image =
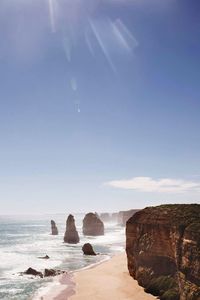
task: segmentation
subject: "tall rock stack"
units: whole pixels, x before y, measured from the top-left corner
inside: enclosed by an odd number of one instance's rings
[[[139,284],[146,288],[146,291],[156,296],[163,300],[200,300],[200,205],[196,204],[180,204],[178,205],[163,205],[155,207],[148,207],[138,212],[127,221],[126,228],[126,249],[128,264],[128,268],[131,276],[138,280]]]
[[[58,230],[56,224],[54,220],[51,220],[51,234],[54,235],[58,235]]]
[[[93,213],[89,213],[87,214],[86,214],[83,220],[83,233],[84,235],[95,236],[104,235],[104,225],[103,223],[97,215]]]
[[[79,243],[80,240],[79,237],[78,233],[76,229],[74,216],[70,214],[67,219],[66,224],[66,229],[64,237],[64,242],[71,244],[75,244]]]

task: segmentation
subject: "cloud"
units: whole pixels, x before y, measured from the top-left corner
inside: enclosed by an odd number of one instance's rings
[[[195,192],[200,192],[200,182],[184,180],[180,179],[172,179],[168,178],[154,179],[150,177],[133,177],[135,178],[120,180],[115,180],[104,183],[107,185],[116,188],[130,190],[134,190],[142,192],[146,192],[167,193],[174,193]]]

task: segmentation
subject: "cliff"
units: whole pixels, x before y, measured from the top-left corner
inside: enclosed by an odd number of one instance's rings
[[[129,273],[137,280],[139,284],[146,288],[146,291],[160,297],[163,300],[200,300],[200,205],[196,204],[187,205],[182,204],[178,205],[163,205],[155,207],[149,207],[142,210],[133,215],[127,222],[126,227],[126,249]]]

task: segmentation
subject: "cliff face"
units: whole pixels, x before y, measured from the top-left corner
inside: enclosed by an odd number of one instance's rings
[[[200,300],[200,205],[194,204],[189,205],[164,205],[156,207],[150,207],[138,212],[127,221],[126,228],[126,248],[128,263],[128,268],[131,276],[138,280],[139,284],[145,287],[146,291],[158,296],[164,300]]]

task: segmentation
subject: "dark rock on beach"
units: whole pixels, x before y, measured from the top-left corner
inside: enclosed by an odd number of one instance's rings
[[[86,255],[92,255],[90,256],[94,255],[93,256],[97,255],[94,251],[92,245],[89,243],[85,243],[82,248],[83,253]]]
[[[163,205],[155,207],[149,207],[142,210],[133,215],[127,222],[126,229],[126,250],[128,262],[128,267],[130,275],[134,277],[141,286],[145,287],[146,291],[165,300],[200,300],[200,205],[196,204],[181,204],[179,205]]]
[[[83,220],[83,233],[84,235],[95,236],[104,235],[104,225],[103,223],[97,215],[93,213],[89,213],[87,214],[86,214]]]
[[[64,238],[64,242],[72,244],[76,244],[79,243],[79,237],[78,233],[76,229],[75,222],[73,215],[70,214],[67,219],[66,224],[66,229]]]
[[[52,233],[50,234],[54,235],[58,235],[58,230],[56,224],[54,220],[51,220],[51,229]]]

